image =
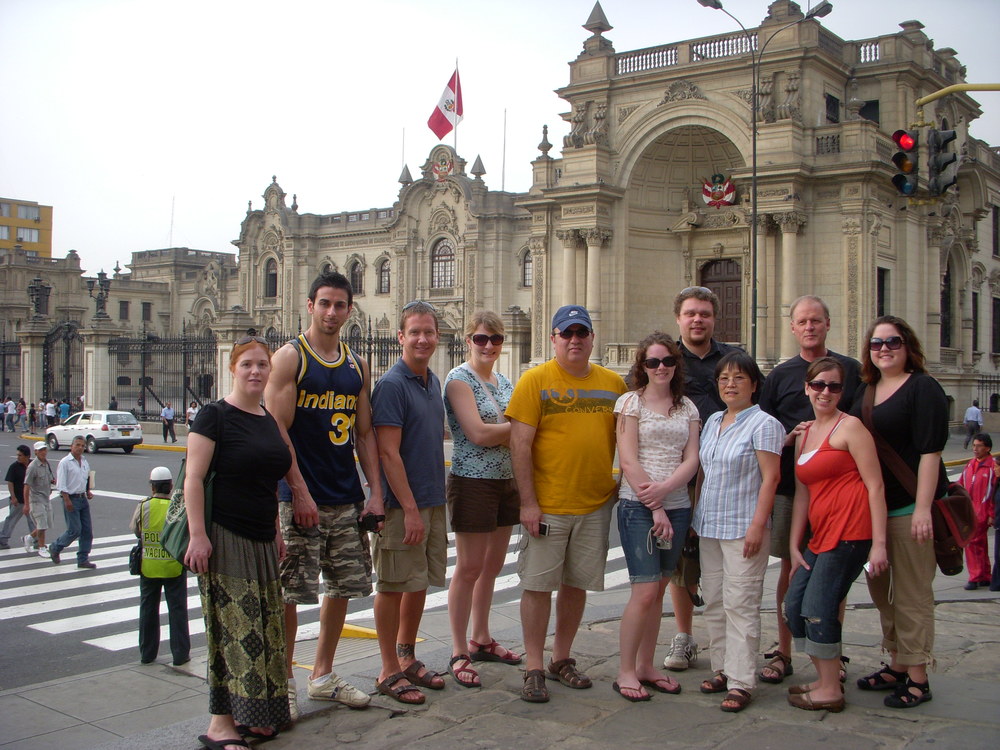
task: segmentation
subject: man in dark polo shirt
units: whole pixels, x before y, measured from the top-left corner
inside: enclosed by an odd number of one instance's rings
[[[800,348],[799,354],[778,365],[769,373],[761,389],[759,404],[762,410],[780,420],[787,433],[786,442],[781,459],[781,476],[772,513],[771,555],[782,559],[776,593],[779,640],[777,650],[764,656],[771,660],[760,672],[759,679],[770,683],[780,683],[787,674],[791,674],[791,653],[792,637],[782,615],[782,604],[789,585],[790,563],[789,540],[793,498],[795,493],[794,458],[794,444],[803,422],[813,421],[814,413],[804,387],[807,369],[814,360],[827,355],[836,359],[844,368],[843,394],[839,403],[842,409],[850,408],[860,381],[860,365],[856,360],[826,349],[826,338],[830,328],[829,309],[822,299],[813,295],[805,295],[795,299],[790,308],[790,326]]]
[[[30,462],[30,448],[23,444],[16,447],[16,460],[8,468],[5,478],[10,496],[9,510],[8,515],[0,529],[0,549],[9,549],[9,540],[20,520],[25,516],[24,509],[24,483],[27,467]],[[29,514],[27,521],[30,531],[34,531],[35,525]]]

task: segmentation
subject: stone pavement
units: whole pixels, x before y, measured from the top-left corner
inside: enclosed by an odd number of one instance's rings
[[[884,708],[883,694],[858,691],[853,680],[875,669],[881,661],[878,616],[861,581],[850,592],[844,637],[845,654],[851,658],[845,713],[805,712],[786,705],[786,686],[812,679],[813,671],[804,655],[794,655],[796,674],[782,685],[760,685],[750,708],[737,715],[719,711],[720,695],[701,695],[697,685],[711,672],[706,653],[692,670],[676,675],[685,690],[678,697],[654,693],[650,703],[629,704],[611,690],[617,667],[619,621],[629,593],[626,586],[591,595],[573,653],[596,684],[589,690],[575,691],[549,681],[552,700],[547,704],[529,704],[518,700],[522,669],[500,664],[479,664],[483,688],[463,689],[448,675],[444,691],[429,691],[424,706],[408,707],[378,695],[366,711],[352,711],[342,706],[306,699],[306,669],[296,669],[303,719],[267,747],[317,749],[344,745],[361,750],[399,745],[417,748],[508,748],[526,744],[567,749],[615,747],[625,742],[670,747],[759,749],[821,746],[830,750],[870,748],[922,748],[975,750],[1000,746],[996,675],[1000,674],[1000,593],[964,590],[965,575],[950,578],[939,575],[935,581],[937,670],[930,677],[934,700],[910,711]],[[193,750],[208,723],[204,648],[184,668],[137,664],[0,692],[0,747],[4,750],[58,748]],[[337,668],[342,677],[371,691],[380,666],[375,640],[345,638],[338,649]],[[432,668],[444,671],[451,653],[447,612],[430,612],[422,621],[417,655]],[[522,646],[517,601],[493,607],[493,636],[515,649]],[[762,652],[775,640],[774,592],[777,569],[774,565],[765,578]],[[675,629],[669,612],[662,624],[657,659],[662,659]],[[299,662],[309,663],[316,641],[302,641],[296,650]],[[946,460],[964,457],[960,437],[950,441]],[[695,637],[701,644],[708,643],[700,615],[695,616]]]

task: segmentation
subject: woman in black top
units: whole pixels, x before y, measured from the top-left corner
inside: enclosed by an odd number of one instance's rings
[[[270,351],[264,339],[249,335],[237,341],[229,359],[234,389],[221,401],[204,406],[194,422],[188,438],[187,471],[184,487],[191,541],[184,562],[198,577],[207,635],[210,726],[199,739],[205,747],[235,750],[245,746],[239,735],[262,738],[273,736],[290,721],[285,672],[284,613],[277,562],[284,549],[277,523],[277,482],[291,466],[291,456],[274,419],[260,404],[270,372]],[[215,455],[212,524],[205,529],[203,482]]]
[[[885,705],[897,708],[910,708],[932,699],[925,665],[932,659],[934,631],[934,598],[932,586],[936,568],[931,517],[931,502],[945,493],[948,481],[940,455],[947,441],[948,403],[942,387],[926,372],[924,354],[914,331],[902,318],[884,315],[873,322],[866,337],[868,356],[863,357],[862,378],[865,383],[857,393],[851,413],[860,417],[866,392],[874,388],[872,420],[882,468],[888,514],[887,549],[891,574],[868,578],[869,591],[880,613],[883,635],[882,647],[891,654],[891,663],[856,682],[862,690],[894,690],[885,700]],[[894,449],[917,477],[916,497],[912,496],[887,466],[884,449],[879,444],[879,436]]]

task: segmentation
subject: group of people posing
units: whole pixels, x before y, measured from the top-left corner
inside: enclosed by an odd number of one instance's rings
[[[868,332],[864,365],[825,349],[830,314],[819,297],[802,297],[791,305],[791,325],[801,351],[764,378],[752,357],[713,339],[719,299],[706,287],[687,287],[674,300],[679,340],[657,331],[639,343],[628,380],[592,361],[594,325],[585,307],[562,306],[550,321],[554,359],[527,371],[514,387],[496,368],[505,340],[503,321],[495,312],[476,312],[465,325],[468,359],[441,382],[429,366],[440,336],[437,310],[425,301],[404,305],[397,330],[403,356],[370,390],[369,366],[339,338],[354,305],[350,283],[336,272],[315,279],[307,299],[309,329],[273,354],[255,334],[237,340],[231,354],[232,392],[201,410],[190,429],[185,485],[191,540],[184,563],[198,575],[208,642],[210,725],[198,741],[211,750],[244,748],[247,738],[271,738],[299,714],[292,669],[299,604],[317,604],[321,579],[320,633],[307,695],[363,709],[370,695],[336,675],[332,667],[349,599],[370,595],[375,572],[374,614],[381,659],[375,690],[406,705],[426,702],[425,690],[443,690],[446,677],[419,661],[414,651],[428,587],[445,585],[448,521],[454,533],[456,560],[448,597],[453,649],[448,671],[459,686],[479,687],[481,663],[524,664],[523,701],[549,702],[548,680],[579,690],[594,684],[572,655],[588,592],[603,590],[613,506],[633,589],[622,619],[620,669],[612,688],[630,702],[682,690],[676,679],[653,664],[664,597],[669,584],[678,628],[663,666],[680,672],[698,657],[690,623],[700,574],[713,674],[700,685],[703,693],[724,693],[722,711],[740,711],[750,703],[758,679],[777,683],[792,673],[791,640],[813,660],[819,679],[789,688],[789,703],[803,709],[843,710],[841,635],[844,597],[865,566],[891,662],[857,683],[861,689],[892,691],[885,704],[906,709],[931,699],[926,670],[934,646],[930,502],[945,490],[940,454],[947,438],[947,405],[941,387],[926,373],[919,341],[904,320],[889,316],[875,320]],[[524,656],[495,641],[488,621],[494,586],[515,524],[524,528],[518,543]],[[779,646],[763,669],[757,670],[763,581],[769,553],[783,557]],[[915,497],[877,461],[879,453],[895,449],[918,477]],[[214,472],[212,517],[204,523],[204,478]],[[445,421],[455,446],[449,475],[444,474]],[[554,591],[555,626],[549,661],[544,657]],[[371,490],[365,498],[354,455]],[[616,450],[621,460],[620,485],[613,473]]]

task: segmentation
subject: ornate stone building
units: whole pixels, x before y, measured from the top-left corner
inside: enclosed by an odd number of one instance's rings
[[[345,329],[348,335],[393,334],[400,307],[413,298],[427,299],[440,309],[446,342],[459,338],[464,319],[474,310],[488,307],[504,314],[512,336],[500,367],[510,375],[551,356],[548,325],[553,309],[569,301],[590,307],[598,330],[595,358],[624,371],[636,341],[653,329],[675,330],[671,299],[686,285],[708,285],[723,299],[719,337],[749,347],[753,337],[761,364],[770,367],[797,351],[787,320],[789,302],[803,293],[820,294],[832,308],[831,348],[858,357],[867,325],[878,313],[900,314],[920,333],[932,371],[953,399],[953,420],[974,396],[1000,409],[1000,156],[997,149],[968,135],[968,126],[982,111],[968,93],[955,93],[926,106],[925,119],[956,130],[961,163],[957,185],[938,203],[910,204],[891,187],[892,132],[914,121],[914,100],[967,78],[953,49],[936,49],[919,22],[907,21],[896,34],[856,40],[839,39],[790,0],[775,0],[758,28],[619,53],[606,35],[612,28],[598,3],[584,27],[588,34],[559,95],[568,102],[568,133],[555,148],[544,132],[526,194],[489,190],[479,158],[467,173],[465,160],[445,144],[433,148],[416,181],[404,167],[396,200],[389,206],[324,214],[302,213],[273,177],[260,209],[249,205],[235,242],[239,256],[180,249],[134,252],[129,274],[115,273],[108,308],[113,323],[137,331],[139,320],[114,320],[119,304],[154,304],[150,325],[169,331],[213,332],[223,338],[248,324],[279,337],[299,330],[310,280],[325,267],[344,272],[357,289],[354,317]],[[72,317],[88,307],[83,283],[67,258],[67,297],[61,314]],[[758,150],[757,274],[753,273],[750,194],[754,125]],[[761,50],[759,106],[753,107],[751,51]]]

